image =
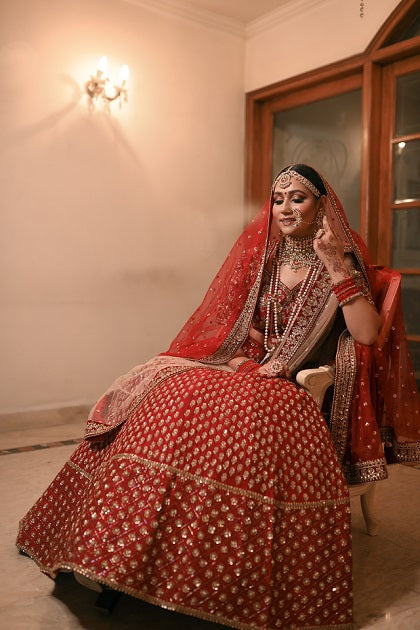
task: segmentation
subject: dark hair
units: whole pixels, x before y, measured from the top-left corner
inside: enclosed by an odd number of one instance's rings
[[[281,172],[285,171],[289,168],[303,176],[311,182],[317,189],[320,193],[320,195],[327,195],[326,189],[321,177],[315,169],[305,164],[294,164],[284,168]]]

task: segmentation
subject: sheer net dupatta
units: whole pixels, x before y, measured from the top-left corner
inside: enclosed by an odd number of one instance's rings
[[[387,464],[420,461],[420,403],[406,337],[401,308],[400,289],[398,289],[393,307],[393,312],[376,342],[371,347],[353,341],[347,331],[341,336],[337,353],[334,397],[331,415],[331,431],[337,454],[349,483],[362,483],[384,479],[388,477]],[[370,283],[375,304],[380,308],[392,279],[399,274],[387,268],[368,267]]]
[[[227,362],[241,345],[247,334],[255,308],[260,287],[266,252],[267,243],[272,238],[278,237],[278,231],[271,223],[271,198],[251,222],[235,243],[221,268],[212,282],[202,303],[186,323],[171,345],[166,355],[182,357],[218,364]]]

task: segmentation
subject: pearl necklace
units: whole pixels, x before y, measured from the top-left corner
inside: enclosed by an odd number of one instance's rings
[[[305,237],[299,238],[288,236],[283,237],[280,253],[280,259],[282,264],[288,264],[292,271],[296,272],[303,267],[307,267],[314,266],[319,260],[313,246],[313,235]]]
[[[282,264],[289,264],[292,270],[296,271],[304,266],[308,266],[308,270],[306,276],[301,284],[289,319],[289,324],[295,317],[298,310],[306,298],[306,294],[309,286],[307,283],[308,276],[319,261],[319,259],[313,248],[313,236],[300,239],[293,239],[290,237],[283,238],[282,242],[276,244],[273,250],[274,252],[273,261],[267,298],[267,308],[265,320],[264,335],[264,347],[267,353],[271,354],[275,349],[281,339],[283,334],[280,330],[279,323],[279,319],[282,308],[277,298],[280,281],[280,272]],[[270,346],[269,339],[271,335],[274,341],[274,345]],[[273,330],[271,330],[271,318],[273,318]],[[294,258],[290,261],[289,256],[293,254]],[[289,247],[287,244],[286,238],[289,242]],[[310,254],[309,243],[312,252]],[[286,250],[286,256],[283,255]],[[303,246],[299,245],[303,242]]]

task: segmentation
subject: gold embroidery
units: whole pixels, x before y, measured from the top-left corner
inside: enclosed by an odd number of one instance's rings
[[[244,341],[248,333],[249,328],[255,309],[258,297],[262,277],[264,268],[263,264],[265,256],[265,251],[258,275],[250,291],[243,310],[236,321],[233,327],[221,345],[213,355],[203,358],[202,361],[210,364],[225,363],[232,357]]]
[[[396,440],[394,430],[392,427],[385,426],[380,429],[381,438],[387,448],[399,462],[416,462],[420,461],[420,442],[401,443]]]
[[[370,460],[361,462],[357,462],[353,464],[344,466],[344,473],[349,484],[361,484],[373,481],[378,481],[386,479],[388,477],[387,466],[384,459],[378,459],[376,460]]]
[[[188,366],[166,366],[163,368],[155,375],[150,383],[142,393],[134,399],[125,416],[118,424],[108,425],[90,420],[88,420],[85,433],[85,438],[103,435],[123,424],[130,415],[150,393],[153,389],[172,376],[195,368],[196,366],[192,364]]]
[[[90,480],[94,477],[93,476],[85,471],[73,462],[70,459],[67,463],[68,465],[76,470],[81,474]]]
[[[237,494],[257,500],[262,503],[272,505],[286,509],[296,509],[320,507],[328,505],[342,505],[350,503],[348,497],[308,502],[287,502],[277,501],[264,495],[237,487],[222,483],[207,477],[203,477],[180,469],[169,465],[153,461],[131,454],[127,454],[121,453],[113,457],[110,461],[124,459],[141,463],[148,467],[155,468],[161,471],[167,471],[174,472],[182,478],[188,479],[207,484],[211,487],[224,489],[233,494]]]
[[[286,364],[294,371],[297,367],[295,358],[312,333],[319,317],[325,306],[331,291],[331,283],[329,275],[320,260],[318,265],[310,270],[306,282],[306,286],[301,298],[301,302],[290,319],[283,333],[281,341],[270,358],[277,359],[282,363]]]
[[[331,435],[336,450],[337,456],[343,466],[344,460],[346,450],[350,409],[356,375],[356,356],[354,346],[354,341],[346,329],[339,337],[336,359],[336,366],[333,401],[331,410],[330,425]]]

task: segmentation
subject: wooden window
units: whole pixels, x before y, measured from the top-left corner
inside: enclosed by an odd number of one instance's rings
[[[364,53],[247,94],[246,151],[246,196],[250,217],[266,199],[274,170],[292,161],[304,161],[307,155],[315,157],[305,160],[319,168],[337,189],[337,176],[332,171],[336,169],[344,149],[347,158],[353,151],[351,168],[343,176],[343,186],[359,197],[354,200],[343,197],[343,191],[339,190],[352,225],[364,237],[375,263],[393,266],[402,273],[403,307],[416,374],[420,379],[420,0],[402,0],[375,37]],[[340,103],[342,115],[352,121],[353,135],[359,145],[359,152],[353,150],[349,138],[332,128],[339,123],[332,119],[330,127],[326,130],[322,110],[331,103]],[[316,142],[321,143],[323,135],[331,139],[330,160],[324,158],[319,165],[316,161]],[[314,132],[305,122],[311,113],[320,133]],[[353,175],[353,187],[348,183]]]

